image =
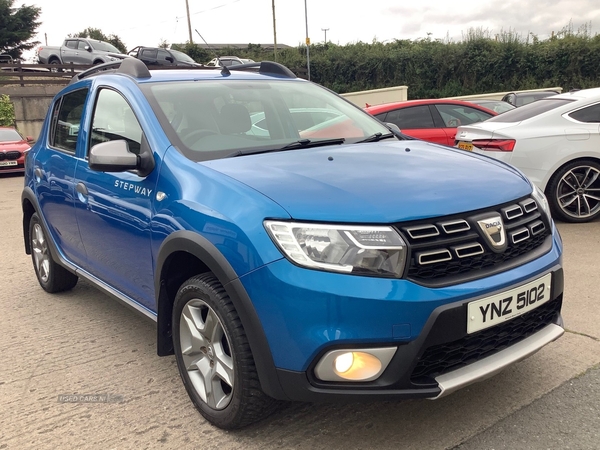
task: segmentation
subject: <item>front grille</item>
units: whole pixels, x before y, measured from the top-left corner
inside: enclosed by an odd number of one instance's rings
[[[503,323],[467,336],[452,342],[436,345],[427,348],[419,360],[411,375],[411,381],[416,384],[430,383],[432,378],[475,362],[507,348],[516,343],[534,334],[555,321],[557,315],[561,309],[562,295],[527,313]]]
[[[395,224],[408,242],[409,260],[405,274],[406,278],[424,285],[440,286],[485,276],[505,270],[510,267],[510,261],[520,257],[524,257],[543,244],[551,233],[550,226],[546,221],[533,198],[529,197],[491,209],[477,211],[464,215],[439,218],[434,220]],[[507,244],[505,249],[495,249],[479,225],[477,221],[499,215],[502,219]]]
[[[7,160],[16,160],[20,158],[22,154],[18,151],[9,151],[5,152],[0,152],[0,161]]]

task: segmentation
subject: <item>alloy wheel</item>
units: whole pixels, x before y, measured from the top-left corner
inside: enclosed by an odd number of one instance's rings
[[[40,278],[44,283],[48,282],[50,274],[50,258],[48,246],[42,229],[39,223],[36,223],[33,227],[32,249],[35,266]]]
[[[192,299],[184,307],[181,313],[179,336],[183,361],[189,378],[197,393],[208,406],[216,410],[222,410],[231,402],[235,381],[233,356],[229,339],[225,330],[215,311],[206,303],[199,299]]]
[[[558,183],[556,193],[559,206],[565,215],[577,219],[582,219],[593,216],[599,212],[600,208],[600,172],[597,168],[584,165],[572,167],[563,174]]]

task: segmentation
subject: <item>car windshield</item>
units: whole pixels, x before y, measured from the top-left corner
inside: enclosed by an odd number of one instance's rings
[[[122,53],[117,48],[110,44],[105,42],[91,42],[92,45],[95,50],[107,52],[118,53]]]
[[[292,148],[310,148],[320,141],[333,139],[337,142],[354,143],[376,134],[389,135],[390,130],[377,120],[357,107],[318,85],[301,80],[274,80],[266,81],[221,79],[217,81],[179,81],[143,84],[142,88],[168,137],[185,156],[194,161],[200,161],[220,158],[232,155],[282,150]],[[302,140],[302,145],[288,146]]]
[[[12,129],[0,129],[0,142],[5,142],[20,141],[24,139],[21,136],[16,130]]]
[[[523,121],[566,104],[573,101],[572,99],[543,98],[539,100],[501,114],[490,119],[486,122],[497,122],[510,123]]]
[[[184,53],[179,51],[174,50],[170,50],[171,52],[176,58],[179,61],[191,63],[195,63],[195,62],[191,57]]]

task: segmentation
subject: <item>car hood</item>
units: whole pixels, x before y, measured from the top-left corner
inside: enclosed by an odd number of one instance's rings
[[[400,142],[357,144],[278,152],[209,161],[201,163],[249,186],[281,205],[294,219],[305,220],[365,223],[386,223],[446,215],[475,210],[510,201],[531,193],[531,185],[516,169],[490,158],[446,147],[429,144],[422,141],[412,140]]]
[[[4,141],[0,142],[0,151],[12,151],[17,150],[22,152],[29,149],[30,145],[25,141],[21,140],[22,141]]]

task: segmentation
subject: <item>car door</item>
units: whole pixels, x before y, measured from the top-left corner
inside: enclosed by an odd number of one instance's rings
[[[75,175],[77,196],[75,200],[77,219],[82,240],[88,256],[86,271],[126,296],[151,309],[154,304],[153,269],[151,250],[151,235],[150,224],[157,170],[152,171],[147,177],[141,177],[135,171],[121,172],[99,172],[90,170],[87,157],[78,163]],[[131,152],[139,154],[144,138],[141,126],[131,106],[119,92],[110,88],[103,88],[98,91],[90,124],[90,134],[87,151],[97,144],[114,140],[125,140]]]
[[[141,60],[148,66],[155,66],[158,64],[157,61],[157,49],[155,49],[145,48],[140,50],[138,57]]]
[[[389,111],[383,119],[378,115],[377,116],[381,121],[395,124],[400,128],[401,132],[415,138],[441,144],[447,144],[447,136],[443,129],[437,127],[435,123],[434,118],[430,110],[429,105],[420,105],[416,106],[412,106]]]
[[[158,49],[157,54],[157,61],[158,65],[163,66],[173,66],[175,60],[171,54],[167,51],[163,49]]]
[[[61,58],[63,63],[76,63],[78,52],[77,48],[78,46],[78,39],[69,39],[71,40],[66,40],[64,44],[61,48]]]
[[[52,237],[65,259],[77,265],[84,263],[86,258],[85,250],[81,241],[74,208],[75,191],[74,184],[74,178],[77,162],[77,156],[82,150],[82,143],[80,133],[82,117],[88,89],[80,89],[68,93],[57,99],[51,107],[52,113],[48,129],[48,134],[42,138],[43,151],[37,152],[34,164],[35,188],[42,214],[45,219]]]

